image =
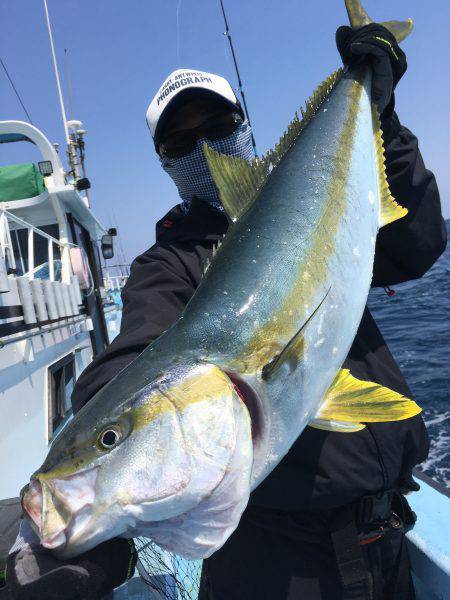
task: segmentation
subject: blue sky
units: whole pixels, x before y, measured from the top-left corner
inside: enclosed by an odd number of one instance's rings
[[[91,196],[93,209],[105,225],[117,224],[128,261],[154,242],[154,222],[178,201],[176,188],[160,167],[144,118],[148,103],[168,73],[179,67],[218,72],[236,83],[218,0],[95,0],[48,0],[62,77],[65,81],[66,109],[70,110],[63,49],[68,48],[73,91],[74,117],[83,121],[87,130],[87,169],[93,187]],[[225,0],[259,152],[273,145],[297,109],[323,79],[339,65],[339,56],[335,47],[334,34],[338,25],[347,23],[343,0],[309,1]],[[371,16],[379,20],[413,17],[416,31],[403,43],[410,67],[398,87],[397,108],[401,121],[418,135],[426,164],[437,176],[446,217],[450,217],[450,81],[447,75],[450,56],[450,5],[448,0],[398,0],[394,2],[366,0],[365,6]],[[42,2],[38,0],[5,0],[0,10],[2,29],[0,52],[20,92],[34,122],[50,139],[63,145],[64,137],[52,67]],[[0,71],[0,118],[27,120],[4,75]],[[0,165],[34,159],[30,149],[17,144],[1,148]]]

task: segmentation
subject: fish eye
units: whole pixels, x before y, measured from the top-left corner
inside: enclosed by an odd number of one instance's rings
[[[108,429],[103,430],[100,434],[98,438],[98,443],[101,449],[111,449],[120,441],[121,437],[120,431],[118,429],[111,427],[106,428]]]

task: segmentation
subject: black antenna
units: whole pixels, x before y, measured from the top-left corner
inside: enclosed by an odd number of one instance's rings
[[[248,122],[251,128],[251,123],[242,83],[240,75],[236,57],[230,32],[226,15],[224,7],[222,0],[219,0],[224,20],[225,26],[225,30],[224,34],[227,37],[230,47],[234,64],[238,82],[238,88],[241,95],[244,107],[245,114]],[[251,137],[253,147],[256,157],[257,155],[256,144],[252,129]]]

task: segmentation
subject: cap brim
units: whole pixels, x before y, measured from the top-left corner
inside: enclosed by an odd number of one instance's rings
[[[157,125],[154,136],[154,142],[156,147],[159,143],[161,134],[170,117],[184,104],[191,99],[206,98],[213,100],[219,105],[236,109],[244,116],[240,103],[237,101],[236,103],[232,102],[223,96],[212,91],[202,88],[191,87],[181,91],[169,102],[160,116]]]

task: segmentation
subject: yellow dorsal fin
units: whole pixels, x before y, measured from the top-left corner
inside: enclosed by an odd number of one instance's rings
[[[391,194],[386,175],[385,159],[382,133],[380,120],[376,106],[373,103],[372,108],[373,127],[378,176],[378,180],[380,204],[380,228],[388,224],[405,216],[409,211],[397,203]]]
[[[354,30],[374,22],[367,13],[359,0],[345,0],[346,7],[350,23]],[[387,28],[394,36],[399,43],[408,36],[413,29],[413,23],[412,19],[408,19],[405,21],[389,21],[381,22],[380,24]]]
[[[219,193],[221,202],[229,219],[234,223],[241,216],[252,203],[258,192],[264,184],[269,174],[270,164],[266,156],[261,159],[255,159],[250,165],[245,159],[220,154],[205,144],[204,152],[209,169]]]
[[[351,423],[355,425],[361,425],[365,422],[388,422],[402,420],[415,416],[421,412],[421,408],[412,400],[388,388],[378,384],[358,379],[351,375],[349,369],[341,369],[326,394],[324,401],[313,422],[313,427],[316,420],[322,421]]]
[[[301,109],[302,119],[296,114],[278,143],[273,149],[268,151],[262,158],[257,158],[250,164],[246,161],[239,158],[223,155],[204,145],[204,152],[211,174],[218,189],[221,201],[230,220],[234,222],[248,209],[265,183],[272,169],[276,167],[296,140],[301,132],[311,120],[319,107],[330,93],[342,74],[342,69],[338,69],[322,82],[305,105],[305,110]]]

